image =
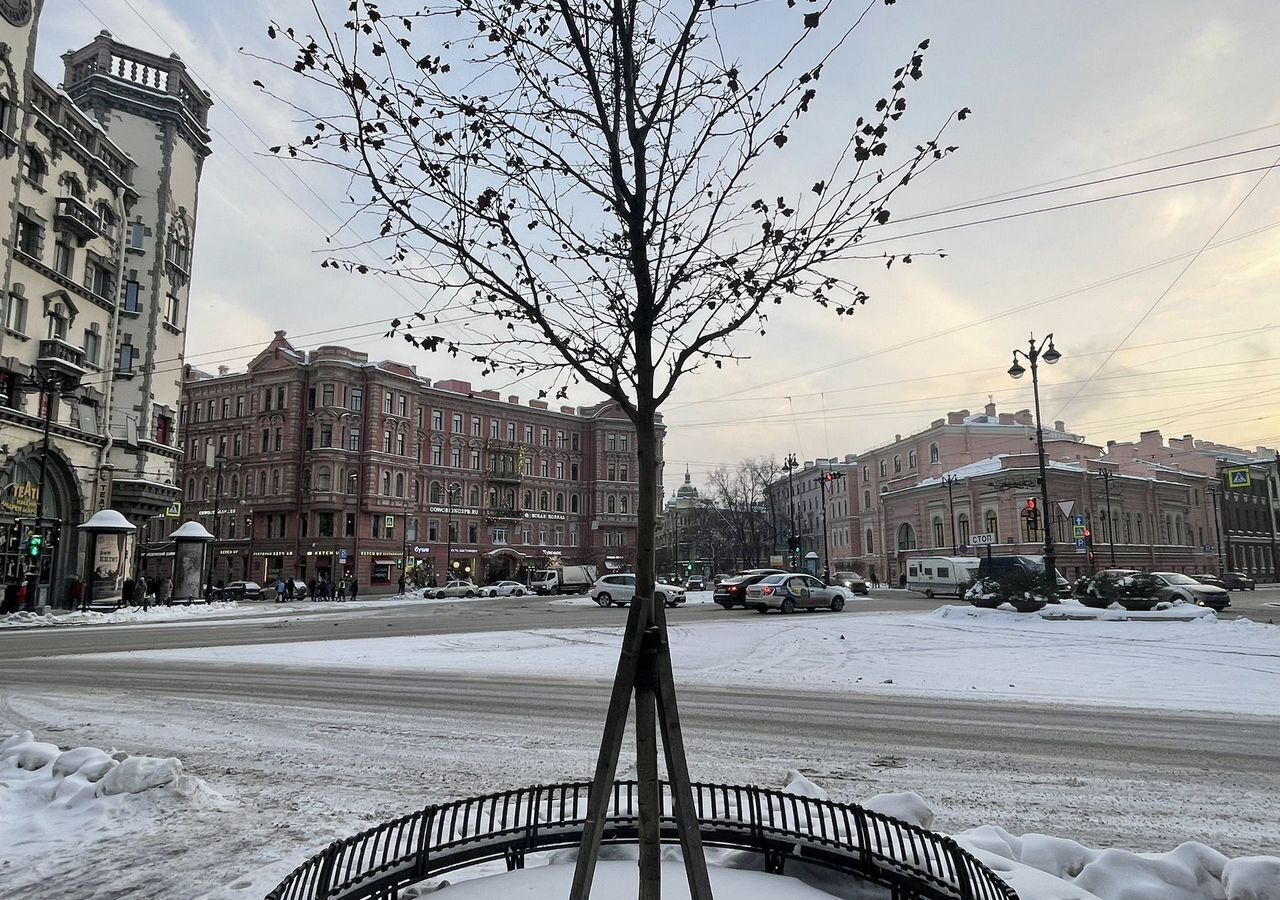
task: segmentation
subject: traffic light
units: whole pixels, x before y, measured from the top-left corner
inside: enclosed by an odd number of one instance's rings
[[[1092,533],[1090,528],[1086,528],[1083,535],[1085,542],[1086,548],[1092,548],[1093,544],[1093,540]]]
[[[28,543],[28,554],[33,558],[39,557],[43,543],[43,537],[39,534],[34,534],[30,536]]]

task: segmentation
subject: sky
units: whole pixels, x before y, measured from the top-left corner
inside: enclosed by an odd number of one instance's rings
[[[872,298],[851,318],[800,305],[782,307],[764,337],[747,336],[735,345],[749,360],[687,378],[667,406],[666,487],[673,491],[688,467],[696,484],[714,467],[761,455],[807,459],[863,452],[960,408],[979,410],[991,397],[1003,412],[1030,408],[1032,385],[1007,376],[1012,349],[1052,331],[1063,361],[1042,373],[1042,413],[1095,442],[1134,440],[1149,428],[1249,447],[1280,445],[1280,416],[1271,400],[1280,381],[1280,169],[1280,94],[1275,91],[1273,35],[1280,33],[1280,6],[1268,0],[1097,2],[907,0],[873,8],[844,55],[823,76],[836,90],[787,165],[804,175],[804,146],[847,128],[847,118],[869,111],[906,53],[925,37],[931,41],[923,79],[913,89],[908,121],[922,133],[962,106],[974,114],[947,136],[960,149],[902,195],[876,249],[947,252],[890,268],[870,259],[850,272]],[[300,348],[337,343],[414,365],[423,377],[482,381],[478,366],[381,338],[388,320],[419,307],[409,284],[320,270],[329,241],[346,242],[344,186],[271,156],[264,148],[299,136],[304,128],[251,83],[256,77],[289,91],[280,74],[245,54],[279,52],[265,37],[268,22],[311,24],[308,0],[49,0],[41,21],[38,68],[49,81],[60,81],[62,51],[84,44],[105,26],[119,39],[158,53],[178,52],[213,98],[213,150],[202,180],[188,328],[188,360],[200,369],[240,368],[281,328]],[[1099,180],[1104,182],[903,223],[910,216],[998,197]],[[738,34],[744,53],[768,49],[768,26]],[[532,398],[543,384],[489,379],[485,385]],[[989,222],[978,221],[1066,203],[1076,206]],[[319,0],[340,17],[347,0]],[[569,401],[588,404],[596,397],[576,390]]]

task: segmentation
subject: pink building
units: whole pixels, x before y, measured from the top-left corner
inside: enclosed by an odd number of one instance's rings
[[[1199,573],[1239,567],[1266,579],[1275,565],[1263,555],[1265,539],[1273,537],[1279,495],[1255,453],[1186,438],[1164,441],[1158,432],[1145,432],[1136,444],[1091,444],[1060,420],[1044,430],[1050,509],[1048,519],[1062,572],[1070,578],[1085,573],[1093,566]],[[1028,409],[1002,414],[990,403],[980,413],[959,410],[931,423],[928,428],[844,460],[818,460],[795,472],[799,531],[818,537],[803,546],[821,553],[821,511],[811,509],[808,483],[818,471],[836,465],[848,475],[826,499],[832,570],[850,568],[895,584],[910,557],[975,553],[968,545],[971,534],[994,534],[1001,554],[1041,554],[1046,511],[1037,508],[1034,523],[1025,516],[1029,500],[1041,505],[1034,418]],[[1222,466],[1248,459],[1259,471],[1256,497],[1223,494],[1219,482]],[[1224,508],[1227,502],[1260,507],[1233,517],[1253,530],[1241,531],[1234,550]],[[1094,538],[1094,560],[1077,547],[1073,524],[1081,517]],[[789,487],[784,477],[770,491],[779,512],[787,508]],[[1070,505],[1070,518],[1062,513],[1058,503]]]

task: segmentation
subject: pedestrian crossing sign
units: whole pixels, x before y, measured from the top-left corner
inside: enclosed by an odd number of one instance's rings
[[[182,511],[182,505],[181,501],[175,501],[166,508],[164,515],[168,518],[180,518]]]
[[[1232,489],[1248,488],[1252,486],[1251,470],[1247,467],[1228,468],[1226,471],[1228,486]]]

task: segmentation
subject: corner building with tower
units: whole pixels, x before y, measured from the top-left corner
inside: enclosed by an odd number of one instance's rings
[[[34,579],[27,606],[66,606],[69,581],[84,572],[84,542],[76,527],[97,512],[112,507],[138,525],[179,497],[177,416],[199,177],[208,149],[207,118],[210,102],[176,56],[162,57],[121,44],[104,31],[86,46],[64,55],[63,85],[52,85],[33,70],[42,2],[0,4],[0,205],[5,221],[0,350],[0,569],[5,585]]]

